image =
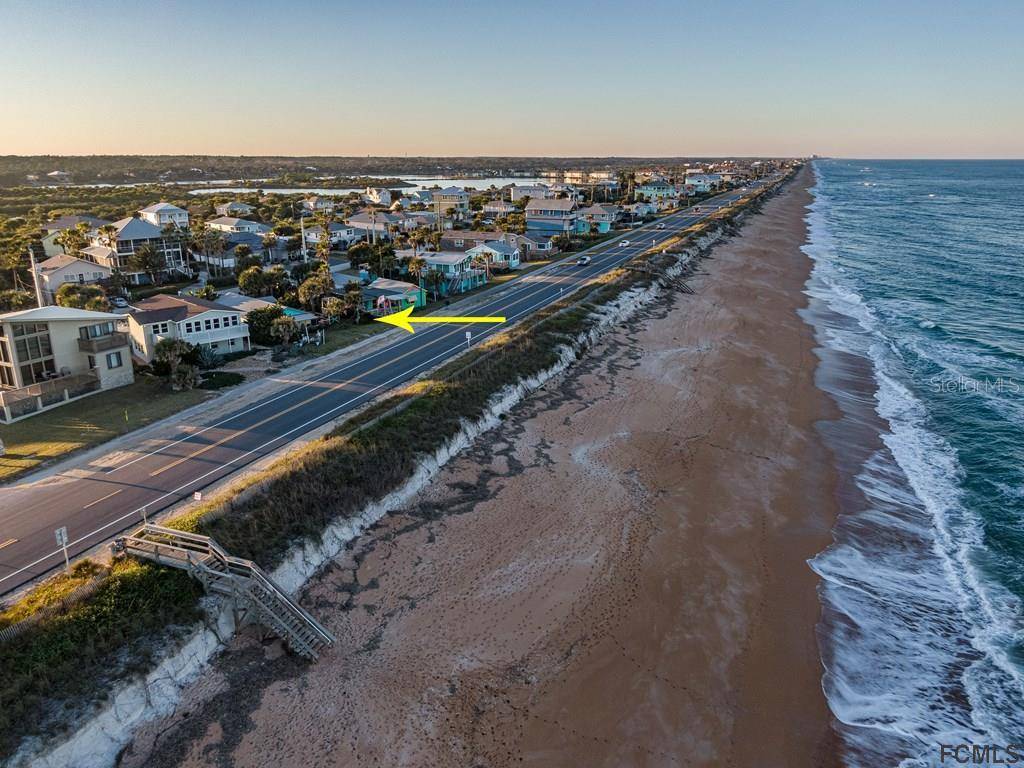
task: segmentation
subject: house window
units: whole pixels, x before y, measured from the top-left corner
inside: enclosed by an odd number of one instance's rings
[[[239,317],[236,315],[232,315],[231,318],[231,325],[236,327],[239,323]]]
[[[96,357],[90,354],[87,358],[88,366],[89,370],[92,370],[96,368]]]
[[[221,326],[221,319],[218,317],[214,318],[213,319],[213,328],[218,330]]]
[[[107,369],[113,369],[123,366],[122,354],[119,350],[116,352],[108,353],[106,356]]]
[[[193,329],[193,325],[192,322],[188,321],[189,322],[185,322],[184,327],[186,335],[187,334],[191,334]]]
[[[204,322],[204,329],[208,331],[212,329],[212,323],[210,319],[206,319]]]

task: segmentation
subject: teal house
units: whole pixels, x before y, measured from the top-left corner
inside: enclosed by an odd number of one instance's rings
[[[419,255],[426,264],[427,269],[440,274],[443,279],[438,288],[439,295],[450,296],[466,292],[483,285],[487,282],[486,270],[473,266],[473,256],[467,252],[449,251],[440,252],[424,252]],[[422,282],[429,287],[430,283],[425,277]]]

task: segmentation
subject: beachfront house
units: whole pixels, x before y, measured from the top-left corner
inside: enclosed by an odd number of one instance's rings
[[[127,334],[115,330],[118,316],[108,313],[52,306],[0,314],[0,420],[7,423],[62,404],[70,400],[103,390],[130,384],[134,380]]]
[[[473,266],[473,257],[466,252],[454,251],[442,251],[440,252],[423,252],[419,255],[426,264],[427,270],[432,271],[440,275],[441,279],[438,285],[438,290],[441,296],[449,296],[465,292],[485,284],[487,279],[485,270]],[[433,286],[431,280],[424,278],[423,282],[429,287]]]
[[[521,260],[529,261],[549,258],[557,252],[552,243],[552,236],[535,232],[516,233],[512,232],[503,232],[498,238],[514,246],[519,250]]]
[[[617,206],[596,204],[579,210],[579,219],[581,224],[586,226],[585,232],[594,232],[603,234],[610,231],[618,217],[620,212]]]
[[[693,173],[687,172],[685,179],[686,186],[699,193],[707,193],[716,189],[722,182],[721,176],[717,174]]]
[[[519,268],[520,262],[520,253],[518,248],[507,242],[500,240],[491,240],[470,249],[465,253],[475,258],[485,259],[492,270],[505,271]]]
[[[248,326],[241,322],[241,312],[217,303],[191,296],[174,296],[162,294],[135,302],[128,314],[120,316],[122,325],[129,334],[133,353],[145,363],[152,362],[157,343],[164,339],[182,339],[191,344],[209,348],[221,354],[248,350],[250,346]]]
[[[526,230],[552,234],[572,233],[576,230],[578,218],[578,209],[575,201],[563,198],[551,198],[549,199],[531,199],[526,207]]]
[[[405,281],[383,278],[377,278],[361,289],[361,293],[363,304],[363,311],[376,316],[384,315],[403,310],[409,307],[421,307],[426,305],[426,290],[422,287]]]

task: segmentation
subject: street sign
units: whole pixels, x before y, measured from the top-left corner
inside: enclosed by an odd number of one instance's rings
[[[65,561],[65,567],[66,571],[70,571],[70,566],[68,548],[68,535],[66,526],[62,526],[54,531],[57,545],[62,548]]]
[[[202,492],[198,491],[197,491],[193,493],[193,499],[196,501],[201,501],[202,499]]]

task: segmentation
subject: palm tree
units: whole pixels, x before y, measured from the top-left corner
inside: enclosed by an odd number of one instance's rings
[[[438,300],[438,294],[440,286],[444,281],[444,277],[441,272],[435,269],[429,269],[426,273],[426,281],[428,286],[433,294],[435,302]]]
[[[427,264],[425,260],[414,255],[407,263],[407,270],[410,276],[414,277],[418,286],[427,266]]]
[[[116,251],[117,245],[117,239],[118,231],[116,227],[110,224],[101,226],[98,231],[101,241],[109,248]]]
[[[55,238],[55,242],[62,246],[65,253],[69,255],[76,256],[88,242],[88,238],[89,226],[84,222],[79,222],[76,226],[65,230],[59,233]]]

